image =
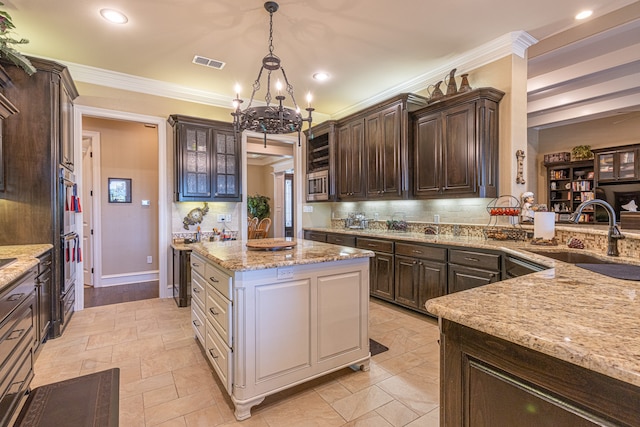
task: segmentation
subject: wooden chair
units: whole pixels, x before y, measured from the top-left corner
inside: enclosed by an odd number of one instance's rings
[[[258,225],[258,219],[257,217],[253,217],[248,220],[248,233],[247,238],[250,239],[254,239],[256,234],[256,230]]]
[[[255,233],[255,238],[266,238],[271,225],[271,219],[269,218],[265,218],[261,220],[257,226]]]

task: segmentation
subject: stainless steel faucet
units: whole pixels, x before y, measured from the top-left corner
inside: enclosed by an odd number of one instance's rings
[[[619,256],[617,242],[625,237],[620,231],[616,224],[616,215],[612,206],[604,200],[598,199],[594,199],[581,203],[571,215],[569,220],[577,224],[584,208],[591,205],[599,205],[605,208],[608,214],[609,220],[607,256]]]

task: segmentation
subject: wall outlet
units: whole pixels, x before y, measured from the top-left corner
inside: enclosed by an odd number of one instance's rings
[[[229,223],[230,222],[232,221],[232,214],[229,213],[225,215],[225,221]]]
[[[147,256],[147,262],[148,264],[152,264],[153,261],[152,256]]]
[[[309,205],[303,205],[303,212],[308,213],[314,212],[313,211],[313,206]]]
[[[280,279],[284,279],[293,278],[293,276],[294,272],[292,267],[287,267],[283,268],[278,268],[277,271],[277,278]]]
[[[225,219],[226,215],[224,214],[218,214],[217,217],[217,222],[220,223],[224,223],[225,221]]]

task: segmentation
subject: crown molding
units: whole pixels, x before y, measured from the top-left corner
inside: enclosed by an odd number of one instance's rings
[[[512,54],[524,57],[527,48],[538,41],[523,30],[509,33],[453,58],[445,64],[439,67],[380,93],[370,98],[339,111],[331,115],[319,114],[319,118],[335,119],[349,115],[401,93],[410,92],[417,92],[427,89],[429,85],[448,73],[453,68],[457,68],[459,73],[474,69]],[[75,81],[134,92],[208,105],[216,107],[228,108],[232,105],[233,97],[157,80],[132,75],[52,58],[46,58],[33,53],[27,55],[44,58],[65,65]]]
[[[446,63],[440,66],[399,85],[395,86],[368,99],[332,114],[331,119],[338,119],[360,111],[365,108],[374,105],[400,93],[413,93],[425,90],[432,84],[440,80],[454,68],[461,74],[498,60],[510,55],[517,55],[524,58],[528,47],[539,41],[524,31],[516,31],[504,35],[455,57]]]

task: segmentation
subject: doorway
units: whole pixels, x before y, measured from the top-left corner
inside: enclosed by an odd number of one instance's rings
[[[281,238],[286,236],[293,237],[295,233],[294,224],[295,209],[294,205],[295,195],[293,191],[294,173],[294,156],[297,146],[291,142],[277,139],[269,139],[265,149],[263,139],[255,139],[250,137],[246,143],[245,183],[247,196],[261,195],[269,198],[270,216],[272,224],[267,237]],[[287,184],[290,188],[287,194]]]
[[[136,123],[142,126],[146,124],[154,128],[155,140],[154,144],[157,151],[153,161],[157,170],[156,186],[157,194],[154,199],[145,198],[157,213],[157,221],[154,226],[157,237],[154,252],[142,255],[146,261],[147,256],[152,256],[152,262],[158,263],[155,268],[140,272],[139,278],[146,274],[154,280],[155,294],[161,298],[166,298],[172,295],[168,288],[167,270],[169,249],[170,223],[170,216],[171,208],[168,201],[167,192],[167,155],[166,151],[167,143],[166,120],[163,118],[83,106],[77,106],[74,110],[75,126],[74,130],[75,138],[75,158],[83,158],[82,148],[83,122],[90,118],[97,118],[110,119]],[[100,251],[103,234],[100,221],[94,221],[93,226],[93,275],[91,279],[94,286],[100,282],[105,282]],[[76,304],[75,308],[78,312],[84,308],[84,300],[83,283],[79,281],[76,285]],[[101,185],[94,185],[93,192],[93,200],[99,200],[107,195],[105,183],[103,191],[100,190]],[[117,274],[107,278],[106,283],[99,283],[103,285],[109,285],[120,280]],[[78,184],[78,189],[81,193],[91,184],[83,179]],[[82,163],[76,163],[76,175],[82,178],[84,169]],[[132,191],[135,200],[136,188],[140,189],[133,180]],[[86,242],[84,229],[80,238]],[[142,200],[137,200],[137,205],[143,205]],[[91,232],[88,224],[86,234]],[[127,230],[120,230],[119,233],[127,233]],[[85,270],[84,261],[80,267]],[[128,178],[122,175],[115,178]],[[96,149],[94,145],[93,150],[95,156]],[[83,212],[83,225],[85,220]],[[95,209],[95,203],[91,206]]]

